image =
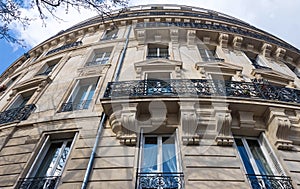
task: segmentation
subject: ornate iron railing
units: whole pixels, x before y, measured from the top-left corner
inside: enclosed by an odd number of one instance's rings
[[[147,59],[160,58],[169,59],[169,55],[147,55],[146,57]]]
[[[127,97],[137,97],[160,96],[194,97],[217,96],[222,96],[235,97],[259,99],[283,101],[286,102],[300,103],[300,90],[282,87],[274,86],[266,82],[255,81],[251,82],[224,81],[220,80],[193,79],[174,79],[170,80],[135,80],[131,81],[109,82],[104,95],[104,98]]]
[[[137,180],[138,178],[138,184],[137,188],[140,189],[183,189],[184,187],[184,177],[183,173],[138,173]]]
[[[292,183],[291,182],[291,178],[287,176],[279,176],[261,175],[254,175],[248,174],[247,176],[249,181],[250,181],[252,188],[253,189],[293,189]]]
[[[91,101],[92,100],[84,100],[77,103],[73,102],[71,102],[63,103],[61,108],[61,112],[65,112],[77,110],[88,109],[89,105]]]
[[[82,41],[78,41],[76,42],[70,43],[57,48],[52,50],[48,51],[46,55],[52,54],[63,50],[68,49],[73,47],[78,46],[82,44]]]
[[[37,107],[33,104],[29,104],[29,105],[24,106],[7,110],[2,112],[0,112],[0,124],[8,123],[18,121],[22,121],[27,119],[34,110]]]
[[[51,176],[49,177],[38,177],[26,178],[22,178],[19,180],[17,185],[15,189],[55,189],[57,185],[60,178],[59,176]]]

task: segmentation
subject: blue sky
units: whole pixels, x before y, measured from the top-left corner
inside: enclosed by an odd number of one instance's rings
[[[193,6],[215,10],[235,17],[247,22],[276,36],[284,40],[299,49],[300,49],[300,37],[299,33],[300,27],[300,23],[297,19],[299,15],[300,0],[289,0],[285,1],[279,0],[259,0],[254,2],[253,0],[184,0],[185,5]],[[45,28],[39,19],[36,20],[24,31],[21,25],[15,24],[12,26],[13,30],[17,37],[24,39],[26,42],[27,48],[24,49],[15,45],[9,45],[5,40],[0,40],[0,75],[17,59],[33,47],[62,30],[67,28],[96,14],[89,11],[82,10],[80,16],[77,11],[70,11],[66,16],[63,8],[57,11],[57,15],[63,17],[63,21],[58,21],[52,18],[48,19]],[[128,5],[150,4],[182,4],[182,0],[134,0],[130,0]],[[33,9],[24,9],[23,11],[27,16],[38,17],[37,11]]]

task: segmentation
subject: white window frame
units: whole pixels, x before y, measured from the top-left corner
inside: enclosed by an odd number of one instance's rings
[[[117,38],[119,30],[117,29],[119,28],[110,28],[112,29],[108,29],[106,30],[101,38],[101,40],[111,40]],[[111,36],[109,37],[107,36],[109,32],[113,32]]]
[[[169,49],[169,45],[159,44],[148,44],[147,51],[147,57],[151,55],[149,55],[150,49],[155,49],[155,53],[156,52],[154,56],[151,56],[151,58],[156,58],[154,57],[161,58],[161,49],[167,49],[168,53],[167,56],[168,58],[170,54]],[[164,45],[167,48],[163,48]],[[165,58],[165,56],[162,57]]]
[[[92,78],[78,79],[71,92],[66,102],[69,103],[71,102],[74,103],[73,98],[74,96],[74,99],[77,95],[79,91],[81,86],[85,86],[83,85],[81,85],[80,82],[85,82],[89,83],[89,86],[82,102],[86,102],[88,98],[90,92],[94,84],[95,84],[95,91],[96,91],[98,85],[100,80],[100,77],[95,78],[95,77]],[[74,109],[76,110],[80,110],[84,109],[85,104],[81,104],[82,107],[78,108],[80,109]],[[97,81],[95,83],[91,82],[88,82],[88,80],[91,80],[94,79]],[[88,107],[88,108],[85,109],[89,109],[90,103]],[[93,98],[95,94],[95,93],[94,91]]]
[[[59,152],[59,153],[58,157],[62,157],[61,156],[68,142],[72,141],[70,146],[70,150],[68,154],[67,155],[66,160],[59,175],[53,175],[55,174],[55,170],[59,162],[60,158],[58,158],[57,159],[53,167],[50,175],[46,175],[46,177],[57,176],[61,176],[64,170],[68,160],[71,153],[76,140],[78,135],[78,132],[76,132],[72,138],[66,139],[51,140],[50,137],[50,135],[47,135],[45,140],[42,145],[28,172],[26,176],[26,178],[34,178],[45,157],[48,152],[49,148],[50,148],[51,144],[58,142],[63,142],[63,145]],[[45,189],[47,188],[45,184]],[[56,186],[55,189],[57,186],[56,184]]]
[[[110,57],[111,57],[113,48],[112,47],[110,48],[103,48],[94,50],[94,51],[90,57],[92,57],[88,59],[91,60],[87,62],[86,65],[87,66],[104,65],[109,63]],[[102,54],[101,58],[96,56],[100,54]],[[97,60],[98,59],[100,60]]]
[[[248,139],[252,140],[256,140],[259,144],[264,156],[265,157],[272,172],[274,176],[277,175],[285,175],[285,172],[284,174],[283,169],[279,162],[279,161],[269,143],[264,133],[260,133],[262,134],[258,137],[246,137],[236,136],[235,138],[241,139],[246,151],[250,161],[252,167],[256,175],[261,175],[261,173],[260,173],[254,158],[246,140]],[[237,145],[235,144],[236,149],[241,160],[245,171],[247,174],[246,168],[244,164],[241,156],[237,148]],[[263,139],[266,143],[267,144],[262,144]],[[267,148],[269,148],[269,154]],[[273,160],[271,157],[269,156],[273,156]],[[277,164],[277,169],[275,165],[275,164]]]
[[[139,167],[138,172],[140,173],[142,172],[142,168],[143,158],[142,160],[144,147],[146,137],[154,137],[158,138],[158,147],[157,162],[158,170],[155,172],[149,172],[149,174],[154,173],[152,174],[159,173],[163,173],[162,168],[163,163],[162,160],[162,138],[165,137],[169,137],[173,135],[174,139],[175,152],[176,156],[176,165],[177,165],[176,169],[177,169],[176,173],[182,172],[182,167],[180,153],[179,148],[178,131],[176,128],[176,132],[173,134],[151,134],[147,135],[143,134],[143,129],[141,129],[141,134],[139,154]]]

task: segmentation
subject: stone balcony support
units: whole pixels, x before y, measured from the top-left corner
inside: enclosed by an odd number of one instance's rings
[[[198,134],[197,133],[197,124],[198,126],[197,119],[197,115],[195,109],[195,102],[179,102],[180,108],[180,120],[182,132],[182,140],[184,145],[193,144],[199,144],[200,139]]]
[[[231,125],[232,119],[231,112],[229,109],[229,104],[225,103],[215,103],[213,104],[215,111],[216,127],[217,135],[215,139],[215,140],[217,143],[217,145],[230,146],[233,144],[234,139],[231,132]]]
[[[270,107],[272,108],[269,108],[266,114],[266,124],[268,128],[268,134],[270,137],[275,146],[279,149],[285,150],[289,150],[293,148],[293,143],[289,138],[290,133],[291,129],[291,123],[287,115],[285,114],[284,109],[280,108],[276,108]]]

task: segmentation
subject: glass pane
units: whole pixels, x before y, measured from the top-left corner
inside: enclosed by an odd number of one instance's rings
[[[253,140],[247,139],[247,142],[251,151],[252,154],[255,160],[255,162],[259,170],[260,174],[265,175],[273,175],[273,174],[269,165],[265,157],[257,140]]]
[[[54,175],[52,176],[60,176],[62,172],[62,170],[66,162],[68,154],[70,151],[71,143],[73,142],[69,141],[64,149],[62,154],[60,158],[56,167],[55,168]]]
[[[149,172],[149,173],[153,172],[157,172],[158,169],[157,164],[158,144],[157,146],[157,137],[145,137],[145,140],[143,148],[142,165],[142,172]]]
[[[175,141],[173,136],[169,137],[163,137],[162,140],[162,155],[163,153],[162,160],[163,172],[169,173],[173,172],[177,172],[177,163],[176,156]]]
[[[96,88],[96,84],[93,84],[90,91],[89,92],[88,96],[84,105],[83,109],[88,109],[90,103],[94,94]]]
[[[62,143],[62,142],[58,143],[52,143],[48,150],[48,151],[39,167],[37,172],[35,176],[37,177],[52,176],[52,171],[55,165],[55,163],[58,157],[60,149],[61,149]]]
[[[255,174],[254,170],[251,164],[249,157],[243,144],[241,139],[235,139],[235,140],[237,147],[238,150],[241,157],[246,170],[247,174]]]
[[[80,105],[86,96],[89,85],[84,85],[86,86],[80,86],[78,91],[75,97],[74,98],[73,102],[75,106],[78,105]]]

